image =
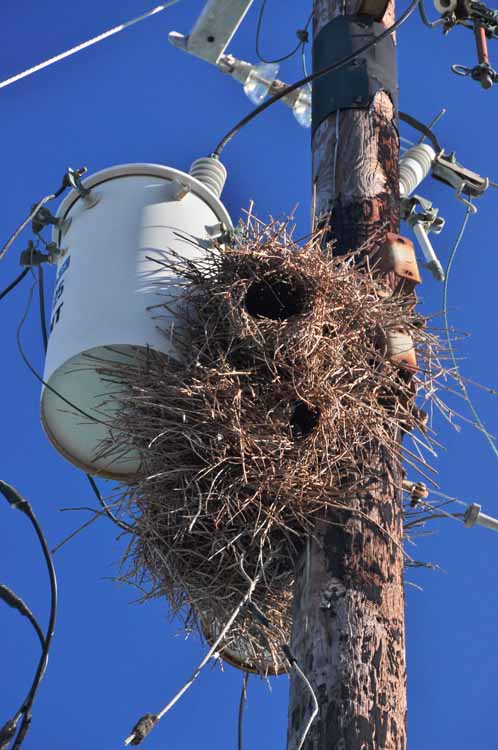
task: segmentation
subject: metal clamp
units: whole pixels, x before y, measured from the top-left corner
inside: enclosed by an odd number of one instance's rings
[[[65,178],[67,181],[68,185],[77,192],[88,210],[92,208],[100,201],[101,196],[82,185],[81,178],[87,171],[86,166],[76,170],[74,170],[69,166]]]
[[[457,160],[454,151],[446,155],[443,151],[435,157],[432,166],[432,176],[436,179],[454,188],[457,192],[457,197],[461,197],[462,193],[469,197],[479,197],[486,191],[489,186],[489,179],[483,177],[477,173],[462,166]]]
[[[406,221],[413,230],[426,260],[425,267],[430,270],[435,279],[442,282],[445,277],[442,266],[433,248],[428,235],[429,231],[438,234],[444,229],[445,222],[444,218],[438,216],[438,209],[433,207],[432,203],[426,199],[417,195],[401,200],[401,218]],[[417,211],[420,206],[421,210]]]
[[[469,76],[474,80],[479,81],[483,89],[488,89],[492,87],[494,83],[498,83],[498,74],[488,63],[482,63],[471,68],[457,64],[451,65],[451,71],[458,75],[465,77]]]

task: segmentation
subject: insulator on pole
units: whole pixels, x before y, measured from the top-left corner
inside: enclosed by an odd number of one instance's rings
[[[481,506],[476,503],[472,503],[467,509],[464,516],[464,523],[466,527],[470,528],[476,525],[482,526],[491,530],[498,531],[498,519],[492,517],[481,512]]]
[[[218,198],[221,194],[227,178],[227,171],[224,165],[218,159],[211,157],[205,157],[195,160],[190,169],[189,174],[203,184]]]
[[[429,173],[436,154],[435,150],[427,144],[418,144],[405,152],[400,160],[399,173],[400,171],[400,198],[408,197],[418,186]]]

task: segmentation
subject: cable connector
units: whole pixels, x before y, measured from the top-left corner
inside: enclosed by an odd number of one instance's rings
[[[31,510],[31,506],[13,487],[2,480],[0,480],[0,493],[2,494],[12,507],[20,510],[25,513],[29,513]]]
[[[17,728],[18,720],[10,719],[5,724],[0,730],[0,750],[5,750],[10,744],[15,734]]]
[[[125,739],[124,743],[127,747],[129,745],[138,746],[146,738],[156,724],[158,717],[156,714],[149,713],[141,717],[133,728],[131,734]]]

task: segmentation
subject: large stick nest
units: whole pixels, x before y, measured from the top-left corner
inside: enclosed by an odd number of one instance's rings
[[[312,531],[315,516],[328,508],[344,507],[351,492],[365,480],[365,471],[380,450],[398,461],[400,450],[397,433],[417,425],[411,405],[415,388],[433,385],[437,339],[425,329],[410,296],[392,295],[366,261],[360,268],[356,258],[333,258],[321,231],[302,244],[291,241],[286,222],[264,225],[251,217],[231,244],[206,251],[200,260],[190,262],[169,254],[159,269],[179,278],[174,294],[175,315],[184,317],[174,331],[178,362],[154,351],[113,373],[125,385],[116,419],[116,440],[140,452],[143,468],[121,491],[121,507],[135,522],[127,562],[128,575],[149,588],[148,596],[165,596],[174,613],[187,612],[186,625],[199,627],[212,640],[248,590],[248,581],[266,566],[252,599],[272,625],[264,628],[245,610],[231,629],[223,655],[237,654],[237,662],[265,674],[283,669],[282,644],[289,641],[294,562],[306,535]],[[389,362],[386,345],[390,331],[400,327],[413,338],[418,358],[418,373],[410,373]],[[171,300],[165,300],[165,336],[170,336]]]

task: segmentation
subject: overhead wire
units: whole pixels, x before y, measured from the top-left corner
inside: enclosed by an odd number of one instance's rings
[[[35,675],[28,693],[22,705],[12,720],[0,731],[0,735],[4,734],[7,726],[7,735],[12,739],[17,729],[17,725],[22,715],[22,722],[11,750],[18,750],[29,728],[32,718],[31,709],[47,665],[49,652],[55,628],[58,596],[56,574],[49,548],[42,529],[31,506],[12,485],[0,480],[0,492],[11,506],[21,511],[28,518],[34,529],[40,543],[46,564],[50,582],[51,600],[48,626],[44,638],[44,644]]]
[[[14,609],[15,609],[30,622],[38,637],[43,649],[45,642],[45,636],[40,625],[27,605],[21,597],[20,597],[6,585],[0,583],[0,599],[9,606]]]
[[[34,205],[28,216],[19,226],[0,251],[0,260],[2,260],[8,250],[15,241],[32,220],[40,209],[48,202],[53,199],[56,198],[65,187],[64,185],[58,193],[53,193],[43,197],[39,202]]]
[[[471,399],[464,381],[461,375],[450,334],[448,318],[448,292],[449,280],[455,257],[464,235],[470,215],[474,212],[474,208],[471,202],[469,202],[460,230],[450,254],[446,269],[443,290],[443,315],[445,331],[449,353],[454,369],[455,377],[462,392],[462,394],[476,422],[477,428],[482,432],[488,443],[494,455],[498,460],[498,449],[492,437],[485,427]]]
[[[0,294],[0,301],[9,294],[25,277],[29,272],[29,268],[25,268]]]
[[[392,34],[406,21],[416,8],[420,0],[412,0],[409,6],[397,20],[380,34],[369,42],[361,47],[353,53],[338,60],[322,69],[311,74],[284,88],[279,92],[264,102],[238,122],[222,139],[213,151],[212,156],[218,158],[225,147],[239,131],[256,117],[275,103],[287,95],[322,76],[347,65],[369,49],[373,47],[385,38]]]
[[[126,29],[163,11],[180,1],[178,0],[170,0],[168,3],[162,4],[139,16],[116,26],[103,33],[46,60],[15,75],[1,82],[0,83],[0,89],[8,86],[45,68],[97,43]]]
[[[255,47],[257,57],[262,63],[273,64],[282,62],[292,58],[299,50],[299,49],[304,47],[307,42],[308,32],[307,30],[312,19],[312,12],[311,12],[303,29],[299,29],[296,31],[299,41],[297,45],[287,54],[275,59],[267,59],[262,56],[260,45],[260,41],[263,18],[268,0],[262,0],[261,6],[257,23]]]
[[[243,750],[243,718],[247,695],[247,686],[250,674],[249,672],[245,672],[242,682],[241,694],[240,696],[238,716],[238,750]]]
[[[430,20],[428,16],[425,8],[425,4],[424,0],[420,0],[418,8],[421,19],[425,26],[432,29],[436,27],[445,23],[445,19],[441,17],[433,21]]]
[[[129,532],[133,532],[133,527],[116,517],[105,501],[93,477],[89,474],[85,472],[84,473],[96,497],[106,516],[118,526],[125,531]],[[41,264],[38,268],[39,272],[38,280],[39,302],[39,308],[41,328],[44,352],[47,353],[48,345],[48,337],[46,325],[45,306],[44,278]],[[63,397],[57,393],[61,398]]]
[[[131,733],[124,741],[124,745],[138,745],[152,729],[177,702],[190,687],[210,660],[217,652],[220,645],[227,635],[235,621],[251,598],[264,572],[264,569],[270,560],[268,560],[262,567],[262,568],[251,581],[246,592],[235,608],[211,646],[207,653],[196,668],[189,679],[171,700],[156,714],[147,714],[140,719],[136,724]],[[241,561],[241,568],[243,565],[243,555]]]

